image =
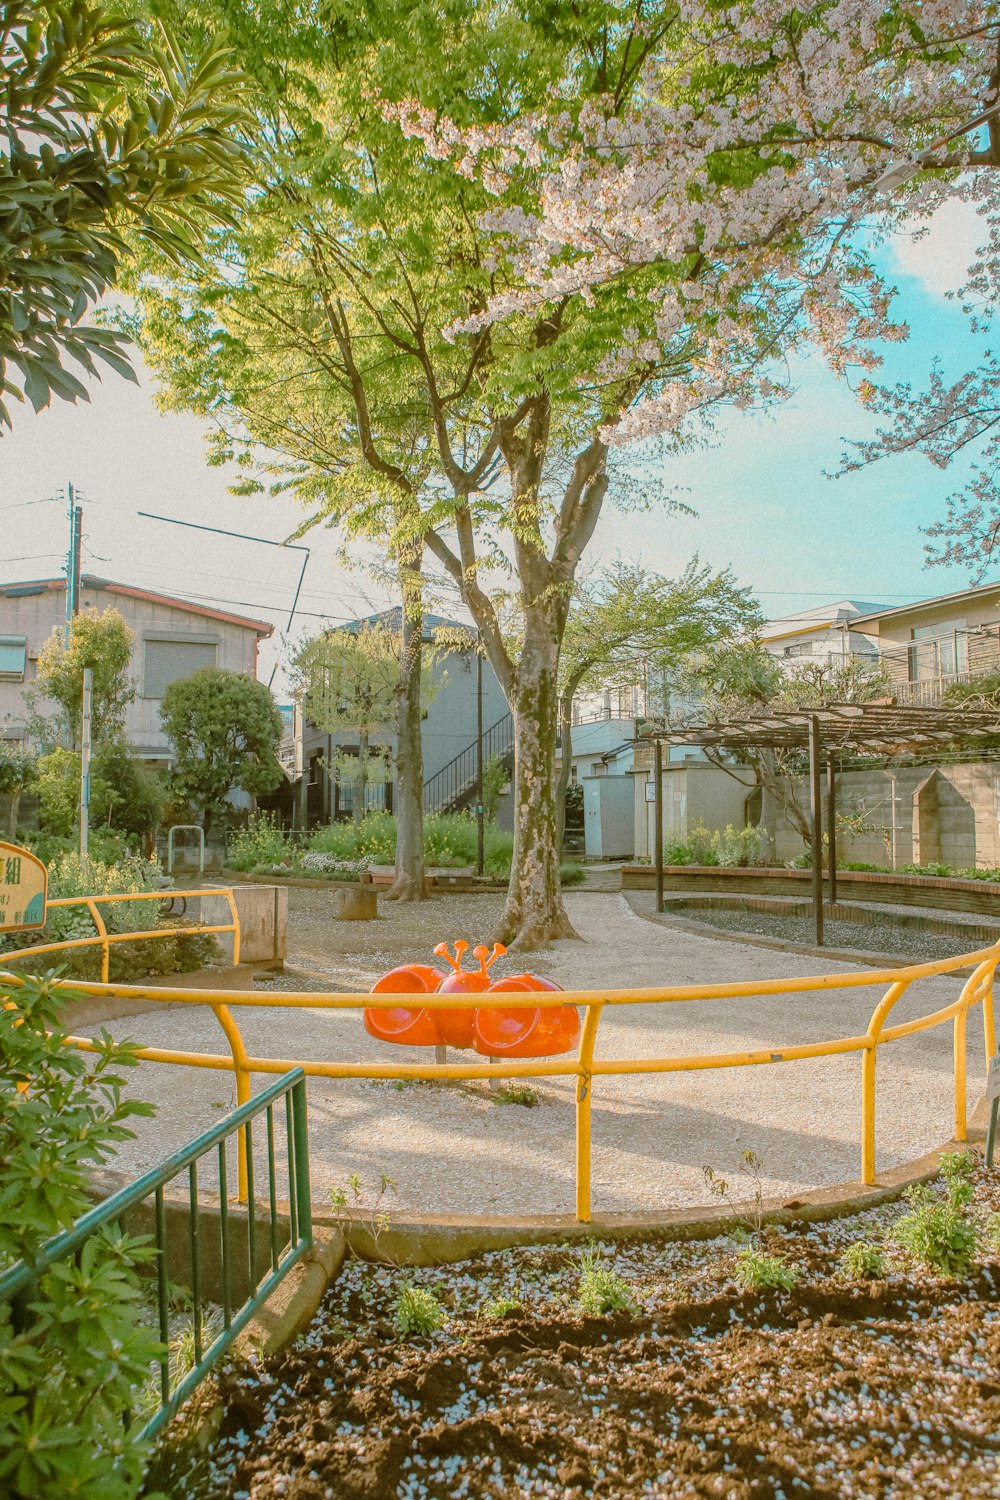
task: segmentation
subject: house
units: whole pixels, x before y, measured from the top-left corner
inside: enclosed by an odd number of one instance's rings
[[[891,679],[893,694],[900,703],[922,705],[935,704],[949,685],[982,675],[1000,673],[1000,582],[962,590],[897,607],[875,609],[851,621],[851,629],[873,639]]]
[[[432,613],[424,616],[424,641],[434,645],[438,630],[467,635],[470,645],[439,651],[432,667],[436,689],[423,714],[424,808],[426,812],[457,811],[472,804],[476,787],[477,728],[481,702],[484,764],[495,756],[510,769],[513,763],[513,722],[504,693],[486,657],[477,657],[471,628]],[[283,819],[305,827],[353,816],[354,787],[347,781],[333,778],[326,771],[336,750],[350,754],[357,746],[357,737],[345,732],[330,735],[305,719],[299,706],[294,704],[292,728],[282,742],[280,755],[288,783],[271,798],[261,798],[261,805],[273,808]],[[388,783],[368,785],[365,810],[393,809],[395,788],[394,763],[397,741],[394,723],[388,723],[371,736],[371,749],[385,751],[394,775]],[[398,607],[336,628],[349,632],[365,625],[383,625],[392,632],[400,629],[401,613]]]
[[[846,599],[768,621],[762,628],[760,638],[763,648],[784,666],[803,660],[826,664],[855,655],[875,658],[879,647],[870,632],[858,628],[858,622],[881,608],[878,604]]]
[[[273,634],[271,624],[156,592],[83,574],[80,592],[80,609],[101,612],[112,606],[120,612],[135,636],[132,667],[138,695],[126,710],[125,733],[137,756],[161,766],[169,765],[172,751],[160,724],[160,703],[169,684],[209,665],[256,676],[259,641]],[[66,579],[62,577],[0,585],[0,738],[27,743],[29,736],[24,691],[34,681],[39,651],[55,631],[64,627],[66,618]]]

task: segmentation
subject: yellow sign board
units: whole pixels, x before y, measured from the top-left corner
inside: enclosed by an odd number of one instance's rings
[[[46,916],[47,868],[30,850],[0,841],[0,934],[10,931],[44,927]]]

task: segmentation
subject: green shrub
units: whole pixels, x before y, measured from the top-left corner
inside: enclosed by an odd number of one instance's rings
[[[586,873],[584,867],[577,863],[571,861],[560,864],[560,881],[562,886],[569,887],[583,883],[586,877]]]
[[[492,1103],[499,1105],[518,1105],[529,1108],[537,1106],[539,1099],[538,1091],[527,1085],[520,1085],[513,1081],[508,1081],[500,1086],[492,1096]]]
[[[43,1275],[14,1317],[8,1304],[0,1305],[0,1492],[14,1500],[131,1500],[141,1486],[146,1447],[126,1431],[125,1422],[160,1348],[136,1311],[141,1297],[135,1268],[151,1252],[109,1226],[88,1240],[79,1256],[59,1262]],[[0,1009],[0,1159],[5,1164],[0,1194],[0,1269],[34,1255],[46,1239],[67,1228],[91,1206],[87,1173],[110,1156],[117,1142],[132,1137],[128,1118],[153,1112],[150,1105],[122,1099],[122,1069],[135,1063],[131,1050],[102,1033],[97,1053],[87,1055],[67,1046],[59,1013],[65,997],[53,992],[50,981],[29,979],[10,993],[15,1009]]]
[[[942,1153],[939,1166],[945,1181],[945,1198],[936,1198],[926,1186],[919,1185],[908,1190],[904,1195],[911,1206],[909,1212],[896,1221],[890,1233],[912,1260],[949,1276],[961,1276],[967,1272],[975,1252],[978,1237],[976,1225],[967,1212],[974,1196],[974,1187],[971,1179],[976,1160],[970,1152]]]
[[[483,809],[487,823],[495,823],[501,795],[511,777],[499,757],[492,755],[485,762],[482,773]]]
[[[749,867],[765,865],[767,858],[768,841],[766,833],[759,827],[748,825],[738,830],[731,824],[727,824],[725,830],[713,834],[712,845],[718,865],[725,867]]]
[[[428,1336],[443,1326],[446,1320],[445,1312],[433,1291],[405,1282],[392,1303],[392,1315],[395,1328],[401,1336]]]
[[[109,865],[94,857],[68,852],[57,855],[49,865],[48,899],[88,895],[134,894],[158,890],[160,878],[159,864],[131,854]],[[210,933],[115,944],[110,945],[109,977],[112,982],[126,982],[152,974],[186,972],[212,964],[218,957],[218,945]],[[0,952],[96,936],[96,927],[86,908],[49,908],[45,928],[0,938]],[[160,925],[157,902],[119,902],[99,908],[108,932],[118,934],[151,930]],[[61,966],[69,977],[84,980],[101,979],[101,948],[97,944],[59,955]],[[18,971],[30,971],[33,964],[28,956],[13,963]],[[192,925],[181,917],[175,925]]]
[[[605,1264],[599,1250],[591,1246],[582,1254],[580,1262],[581,1272],[577,1295],[577,1302],[584,1313],[591,1315],[605,1315],[619,1311],[637,1312],[637,1304],[629,1283],[619,1274]]]
[[[516,1297],[500,1294],[489,1301],[484,1308],[485,1315],[492,1320],[502,1320],[517,1313],[523,1311],[523,1303]]]
[[[391,865],[395,862],[396,822],[392,815],[382,812],[369,812],[359,823],[337,822],[313,831],[308,840],[308,850],[334,855],[340,861],[353,861],[365,855],[372,864]]]
[[[231,868],[241,871],[250,871],[259,865],[278,865],[287,858],[288,845],[275,814],[268,812],[261,812],[251,816],[245,828],[238,829],[230,833],[227,844],[227,863]]]
[[[839,1258],[838,1264],[843,1275],[851,1280],[880,1279],[884,1278],[886,1270],[885,1255],[882,1247],[872,1242],[858,1241],[847,1246]]]
[[[773,1288],[789,1291],[795,1284],[799,1273],[795,1268],[787,1265],[780,1257],[761,1253],[752,1245],[746,1245],[737,1253],[734,1270],[735,1279],[744,1289]]]

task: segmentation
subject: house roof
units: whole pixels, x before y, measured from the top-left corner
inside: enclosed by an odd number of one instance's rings
[[[211,607],[211,606],[84,573],[81,577],[81,588],[149,601],[207,618],[215,619],[251,630],[259,637],[270,637],[274,630],[273,624]],[[64,592],[66,588],[65,576],[0,584],[0,597],[16,598],[46,591]]]
[[[396,605],[386,610],[346,622],[340,625],[329,627],[329,633],[343,632],[356,634],[364,626],[380,626],[392,632],[401,630],[403,617],[402,606]],[[461,622],[434,614],[425,613],[422,617],[423,628],[425,632],[446,628],[450,630],[467,632],[472,637],[475,633],[475,627],[469,623]]]
[[[818,633],[828,629],[842,628],[848,624],[852,630],[859,618],[867,618],[871,612],[878,612],[882,607],[874,602],[845,599],[767,621],[761,631],[761,639],[765,642],[778,640],[798,635]]]
[[[957,591],[902,605],[877,609],[852,621],[852,627],[880,619],[909,614],[919,610],[960,602],[970,602],[993,595],[997,606],[1000,607],[1000,581]]]

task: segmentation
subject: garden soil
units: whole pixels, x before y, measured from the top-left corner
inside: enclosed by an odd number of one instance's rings
[[[987,1250],[960,1282],[935,1276],[904,1261],[889,1235],[884,1280],[846,1281],[836,1267],[846,1244],[883,1238],[902,1209],[896,1205],[825,1225],[764,1232],[755,1243],[798,1271],[792,1290],[742,1290],[733,1274],[741,1246],[731,1238],[704,1243],[597,1247],[590,1257],[626,1282],[635,1306],[603,1317],[581,1315],[576,1297],[584,1267],[579,1250],[554,1247],[497,1253],[463,1265],[410,1273],[349,1263],[307,1336],[284,1357],[225,1377],[223,1433],[207,1484],[180,1491],[220,1500],[452,1500],[542,1496],[555,1500],[699,1497],[962,1497],[1000,1494],[1000,1262]],[[391,1316],[402,1285],[432,1290],[448,1317],[445,1328],[424,1338],[399,1336]],[[1000,1202],[997,1174],[980,1174],[980,1215]]]

